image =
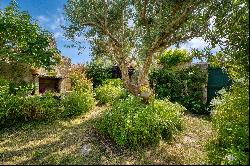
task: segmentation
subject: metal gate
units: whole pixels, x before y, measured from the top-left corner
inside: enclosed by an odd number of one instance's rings
[[[210,102],[213,98],[217,96],[217,94],[216,93],[224,87],[225,88],[230,86],[231,82],[228,76],[221,68],[209,67],[208,68],[208,78],[207,95],[207,102],[210,103]]]

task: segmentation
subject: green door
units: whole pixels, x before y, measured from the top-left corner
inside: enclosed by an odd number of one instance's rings
[[[215,97],[216,97],[218,91],[222,89],[224,86],[225,88],[228,87],[230,85],[230,81],[228,76],[221,68],[217,68],[209,67],[208,70],[208,78],[207,95],[207,101],[209,104],[211,100]]]

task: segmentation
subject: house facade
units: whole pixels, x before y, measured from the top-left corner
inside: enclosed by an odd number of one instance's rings
[[[62,57],[60,63],[52,67],[52,70],[47,70],[43,68],[38,69],[34,72],[29,65],[21,63],[15,62],[1,62],[0,67],[0,77],[4,78],[20,85],[21,84],[33,84],[33,89],[34,87],[32,94],[41,94],[49,90],[58,93],[66,93],[67,91],[71,91],[71,81],[69,77],[70,71],[72,66],[70,58]]]

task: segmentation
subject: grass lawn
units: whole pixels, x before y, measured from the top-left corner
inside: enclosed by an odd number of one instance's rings
[[[149,147],[136,151],[120,149],[110,140],[102,137],[97,133],[93,126],[93,120],[105,111],[105,107],[97,107],[85,115],[69,119],[62,119],[49,122],[41,122],[27,123],[21,126],[8,129],[4,129],[0,130],[0,165],[11,164],[208,164],[207,159],[206,152],[204,148],[206,141],[214,136],[214,132],[212,132],[211,125],[207,117],[197,116],[186,114],[184,118],[186,126],[183,132],[178,135],[170,142],[161,141],[157,147]]]

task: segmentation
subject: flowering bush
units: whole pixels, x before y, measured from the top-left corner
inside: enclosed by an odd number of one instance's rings
[[[79,92],[81,91],[82,92],[88,92],[93,93],[93,85],[91,81],[91,80],[88,79],[84,70],[80,68],[78,68],[73,70],[72,70],[70,74],[70,77],[72,85],[72,89]]]
[[[70,93],[65,95],[62,99],[63,112],[61,116],[66,117],[76,116],[86,112],[93,108],[95,101],[93,91],[93,85],[90,79],[87,78],[86,75],[84,68],[76,68],[71,71],[70,76],[72,84],[72,90],[74,90]]]
[[[220,164],[247,165],[249,160],[249,92],[249,85],[243,85],[238,83],[234,84],[230,91],[221,90],[220,94],[217,98],[212,101],[213,112],[212,113],[212,123],[215,130],[217,131],[218,135],[217,139],[210,142],[207,146],[209,153],[209,157],[212,164]]]

